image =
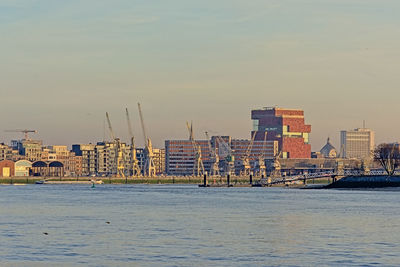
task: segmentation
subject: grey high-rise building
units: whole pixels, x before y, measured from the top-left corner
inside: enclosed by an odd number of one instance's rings
[[[340,138],[341,142],[340,155],[343,158],[352,158],[363,159],[371,156],[371,153],[374,148],[375,144],[375,137],[374,131],[366,128],[358,128],[353,130],[347,131],[345,130],[341,131]]]

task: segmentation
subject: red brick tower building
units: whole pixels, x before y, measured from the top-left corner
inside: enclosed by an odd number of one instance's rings
[[[278,141],[279,145],[279,149],[282,153],[282,158],[311,158],[311,146],[309,143],[309,135],[311,131],[311,125],[305,125],[304,110],[286,109],[272,107],[274,108],[267,108],[256,110],[252,110],[251,115],[253,122],[253,128],[252,135],[256,132],[255,140],[264,140],[265,130],[267,133],[267,140]]]

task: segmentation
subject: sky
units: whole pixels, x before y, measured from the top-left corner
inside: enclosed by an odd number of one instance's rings
[[[397,122],[400,112],[399,103],[400,29],[400,0],[209,0],[195,1],[187,0],[0,0],[0,142],[8,143],[12,139],[20,138],[22,134],[3,132],[12,129],[34,129],[39,131],[32,138],[42,139],[46,145],[97,142],[109,137],[105,124],[105,111],[109,112],[115,134],[128,142],[128,134],[125,112],[126,106],[130,111],[138,145],[143,145],[143,139],[136,103],[141,102],[147,132],[155,146],[163,147],[165,139],[187,138],[186,121],[193,121],[196,138],[203,139],[205,130],[212,134],[230,135],[236,138],[249,138],[252,125],[250,114],[252,109],[273,106],[304,109],[307,124],[312,124],[311,142],[313,151],[320,150],[329,135],[333,144],[339,148],[339,130],[361,127],[365,119],[366,126],[376,131],[376,142],[398,141],[400,137],[400,126]]]

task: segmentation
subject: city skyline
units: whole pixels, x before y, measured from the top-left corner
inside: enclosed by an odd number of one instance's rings
[[[19,128],[21,129],[6,130],[5,134],[14,136],[16,137],[9,140],[0,140],[0,143],[10,144],[12,140],[25,140],[25,137],[27,137],[31,140],[39,140],[43,142],[43,146],[50,146],[65,145],[69,148],[73,148],[71,146],[79,142],[63,143],[54,144],[48,143],[44,140],[38,137],[39,132],[37,130],[27,129]],[[105,141],[108,142],[114,142],[113,140],[105,118],[103,124],[102,132],[103,136],[98,139],[89,139],[94,137],[89,137],[88,144],[94,144]],[[194,134],[195,140],[207,140],[206,136],[202,136],[200,135],[206,132],[211,134],[214,136],[230,136],[233,138],[245,140],[251,140],[251,132],[248,137],[241,137],[233,136],[228,133],[220,133],[207,129],[203,129],[206,130],[199,133]],[[189,140],[188,132],[180,138],[171,138],[165,137],[162,141],[158,140],[152,141],[156,144],[160,143],[160,145],[156,145],[155,148],[164,148],[165,141],[170,140]],[[141,127],[139,128],[135,134],[135,142],[138,147],[144,147],[144,141]],[[364,129],[375,131],[373,129],[367,128],[364,120],[362,127],[341,130],[338,132],[341,137],[342,131],[350,131]],[[120,138],[123,143],[129,144],[130,140],[129,134],[123,133],[115,137]],[[282,107],[273,106],[275,107],[265,107],[262,109],[256,109],[251,111],[267,109],[276,108],[282,109]],[[340,139],[338,144],[333,143],[339,152],[340,149],[340,144],[341,142]],[[319,148],[312,149],[313,152],[317,152],[321,149]],[[113,127],[113,133],[123,132],[121,131],[115,131]],[[333,138],[331,136],[327,136],[328,140]],[[326,138],[323,142],[324,146],[326,143]],[[297,110],[290,108],[286,110]],[[194,128],[194,133],[196,133],[196,128]],[[254,124],[253,127],[250,131],[254,130]],[[252,125],[253,124],[253,120],[251,120]],[[193,126],[193,121],[191,123]],[[312,146],[312,143],[309,144]],[[147,127],[145,126],[147,131]]]
[[[325,144],[327,136],[338,149],[340,131],[362,127],[363,119],[376,133],[377,143],[399,140],[399,128],[390,123],[397,120],[397,98],[396,69],[400,56],[397,48],[400,43],[398,32],[400,21],[395,11],[400,8],[399,1],[253,1],[206,1],[190,3],[186,1],[159,2],[125,1],[102,2],[94,1],[71,1],[67,3],[48,1],[4,1],[0,3],[0,37],[3,54],[0,69],[2,100],[0,111],[2,143],[21,136],[3,132],[8,129],[31,128],[40,132],[32,138],[44,140],[47,145],[95,142],[104,139],[104,113],[109,112],[116,134],[127,142],[128,134],[123,108],[128,107],[134,121],[136,140],[140,146],[143,142],[136,107],[138,101],[142,102],[147,130],[156,146],[162,147],[164,139],[181,139],[187,137],[185,121],[194,121],[196,139],[204,139],[204,130],[220,134],[228,134],[237,138],[249,138],[251,129],[250,110],[267,106],[303,109],[308,123],[313,126],[310,138],[313,151],[317,151]]]

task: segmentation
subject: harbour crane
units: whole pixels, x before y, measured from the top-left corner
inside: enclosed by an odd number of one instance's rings
[[[265,131],[264,136],[262,148],[262,154],[261,152],[258,158],[256,169],[257,174],[262,177],[264,176],[264,178],[266,173],[265,158],[266,158],[265,153],[266,147],[267,131]]]
[[[190,126],[188,122],[186,122],[187,128],[189,132],[189,140],[191,141],[193,149],[194,155],[193,175],[201,176],[204,175],[205,171],[204,172],[204,167],[202,159],[201,147],[194,139],[193,129],[193,125],[191,122]]]
[[[255,137],[255,132],[252,136],[251,140],[245,152],[242,156],[239,162],[239,164],[240,174],[246,176],[251,174],[251,173],[250,154],[253,146]]]
[[[224,173],[228,175],[230,175],[234,169],[234,157],[233,152],[229,145],[225,142],[221,136],[217,136],[218,143],[224,148],[224,150],[221,154],[221,150],[220,148],[219,150],[220,157],[222,155],[224,158],[224,162],[223,160],[224,166]]]
[[[30,140],[30,137],[29,139],[28,133],[37,133],[37,130],[20,129],[19,129],[15,129],[17,130],[5,130],[5,132],[19,132],[24,134],[24,139],[26,140]]]
[[[138,103],[138,107],[141,123],[143,134],[145,145],[144,156],[145,160],[143,172],[144,175],[150,177],[154,177],[156,174],[156,170],[154,160],[154,156],[151,139],[147,136],[144,121],[140,103]]]
[[[213,149],[211,145],[211,142],[209,137],[208,132],[205,132],[206,138],[207,136],[209,151],[210,149],[210,159],[211,163],[210,170],[210,176],[217,176],[220,174],[219,167],[219,157],[216,151],[216,148]]]
[[[115,136],[111,123],[108,112],[106,112],[106,117],[110,133],[110,135],[114,143],[115,149],[115,156],[114,163],[116,166],[116,171],[117,177],[120,177],[125,178],[124,169],[125,169],[124,165],[123,152],[122,152],[120,139],[116,137]]]
[[[129,175],[134,176],[139,176],[141,173],[141,171],[136,154],[135,139],[131,122],[128,110],[128,108],[126,108],[126,118],[128,126],[128,129],[130,137],[131,145],[130,162],[130,166]]]

